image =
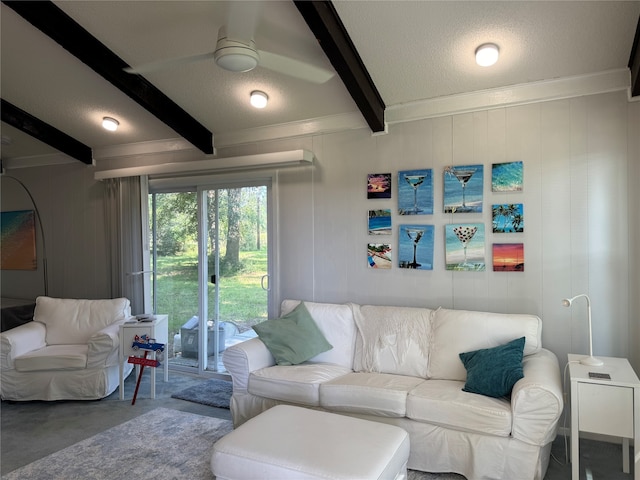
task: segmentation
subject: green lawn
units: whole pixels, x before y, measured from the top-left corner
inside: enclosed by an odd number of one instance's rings
[[[221,278],[219,282],[220,294],[220,321],[232,321],[239,325],[242,331],[267,319],[267,292],[261,288],[261,277],[267,270],[267,253],[265,248],[259,251],[240,252],[240,258],[243,264],[243,271],[231,276]],[[179,331],[180,327],[193,316],[198,314],[198,276],[197,253],[187,253],[174,256],[158,257],[157,272],[157,314],[169,314],[169,332],[170,338]],[[209,284],[209,319],[213,319],[214,293],[215,286]]]

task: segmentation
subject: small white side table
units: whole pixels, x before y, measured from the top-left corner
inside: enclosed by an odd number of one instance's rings
[[[571,389],[571,442],[572,480],[579,480],[579,432],[587,432],[618,437],[622,437],[623,473],[629,473],[629,438],[634,440],[634,480],[640,480],[640,381],[626,358],[597,357],[605,363],[598,367],[587,366],[578,363],[585,355],[568,354]],[[611,379],[590,378],[589,372],[609,374]]]
[[[164,381],[168,382],[168,354],[167,350],[168,346],[168,315],[155,315],[155,319],[150,322],[143,322],[127,323],[121,324],[120,329],[119,368],[119,384],[120,400],[124,400],[124,364],[131,355],[140,355],[140,350],[133,350],[132,344],[136,335],[141,336],[145,334],[152,338],[156,339],[156,342],[165,344],[165,354],[162,362],[164,370]],[[155,368],[151,373],[151,398],[155,400]],[[152,352],[152,358],[156,359],[156,353]],[[136,366],[136,373],[140,367]]]

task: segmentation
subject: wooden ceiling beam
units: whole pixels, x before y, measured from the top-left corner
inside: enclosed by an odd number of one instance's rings
[[[1,111],[1,120],[10,125],[69,156],[82,162],[88,165],[92,165],[93,161],[92,149],[74,138],[17,107],[5,100],[1,99],[0,107]]]
[[[206,154],[213,154],[213,134],[205,127],[142,76],[124,72],[124,68],[130,66],[110,50],[51,1],[15,1],[3,0],[3,2],[30,23],[52,39],[167,125]]]
[[[357,105],[364,117],[373,132],[385,132],[385,105],[378,91],[335,9],[331,1],[319,1],[293,0],[296,6],[305,20]]]

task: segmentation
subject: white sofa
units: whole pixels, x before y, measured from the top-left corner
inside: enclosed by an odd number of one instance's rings
[[[429,472],[456,472],[471,480],[487,479],[504,480],[542,480],[547,469],[551,446],[563,408],[562,385],[557,357],[541,345],[542,321],[535,315],[503,314],[457,310],[304,302],[311,316],[333,348],[301,364],[289,366],[277,365],[269,350],[258,337],[225,349],[223,361],[233,380],[231,410],[235,427],[277,404],[292,404],[377,421],[402,427],[409,433],[411,444],[408,468]],[[496,347],[525,336],[522,362],[524,377],[515,383],[510,396],[496,398],[463,391],[467,373],[458,353]],[[282,303],[282,315],[293,310],[300,301],[286,300]]]
[[[112,393],[119,384],[119,326],[131,317],[129,300],[125,298],[92,300],[37,297],[33,321],[4,332],[0,334],[0,395],[2,399],[18,401],[35,400],[90,400],[102,398]],[[125,376],[131,372],[132,364],[125,364]]]

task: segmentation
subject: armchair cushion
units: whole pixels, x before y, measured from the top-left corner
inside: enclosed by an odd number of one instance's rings
[[[46,344],[51,345],[86,344],[91,336],[96,332],[109,325],[123,321],[130,315],[130,301],[125,298],[98,300],[61,299],[41,296],[36,299],[36,307],[34,313],[34,321],[40,322],[46,325]]]
[[[35,350],[23,355],[15,359],[15,369],[20,372],[40,371],[49,370],[70,370],[85,369],[87,365],[87,357],[88,345],[54,345]]]

